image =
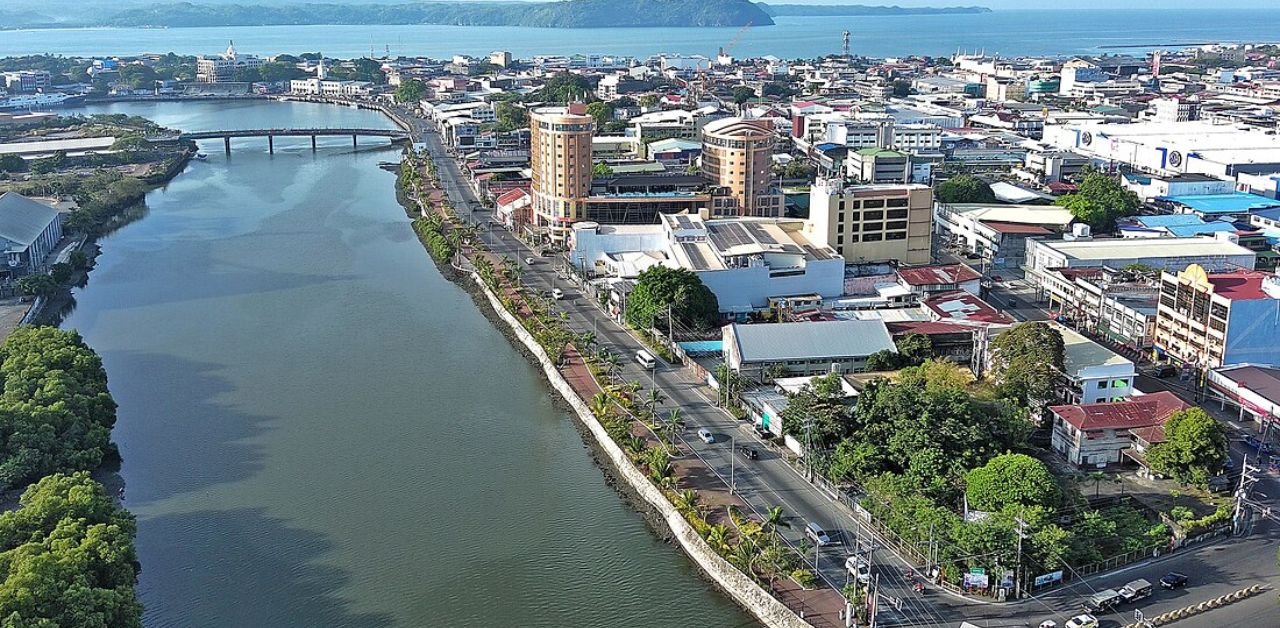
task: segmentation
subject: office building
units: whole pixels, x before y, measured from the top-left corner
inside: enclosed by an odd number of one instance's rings
[[[848,153],[844,162],[847,176],[852,180],[862,183],[877,184],[903,184],[911,181],[912,167],[911,157],[904,153],[892,150],[877,148],[864,148]]]
[[[867,357],[881,351],[896,352],[896,348],[884,322],[877,320],[858,320],[750,325],[731,324],[722,328],[725,359],[730,368],[749,379],[759,379],[772,367],[781,367],[787,375],[798,376],[821,375],[832,372],[847,373],[865,371]]]
[[[845,185],[840,179],[820,179],[810,188],[810,216],[805,225],[805,232],[811,241],[832,248],[848,262],[891,261],[911,265],[926,264],[931,261],[930,215],[933,203],[933,189],[923,185]]]
[[[233,43],[220,55],[211,57],[207,56],[202,56],[197,59],[197,82],[206,83],[220,83],[236,81],[238,73],[244,70],[256,69],[264,63],[263,59],[256,56],[238,54]]]
[[[1069,228],[1074,219],[1069,210],[1058,206],[994,204],[947,204],[938,202],[934,208],[934,229],[945,243],[963,253],[977,257],[996,268],[1016,268],[1023,264],[1028,240],[1038,238],[1056,238]]]
[[[41,71],[17,71],[5,72],[2,76],[4,88],[11,93],[32,92],[44,90],[50,87],[51,83],[50,72],[39,70]]]
[[[1119,269],[1137,263],[1168,271],[1179,270],[1192,263],[1216,270],[1243,268],[1253,270],[1257,254],[1229,240],[1202,236],[1182,238],[1107,239],[1089,240],[1027,240],[1025,261],[1026,279],[1034,285],[1041,287],[1045,285],[1044,274],[1062,268],[1107,267]]]
[[[531,195],[535,231],[552,242],[564,242],[571,224],[582,219],[592,180],[592,161],[591,156],[594,119],[586,113],[585,105],[575,103],[565,107],[548,107],[535,109],[530,112],[530,165],[532,173]]]
[[[1272,274],[1248,270],[1212,273],[1194,263],[1181,272],[1162,274],[1154,343],[1157,350],[1179,362],[1205,368],[1247,363],[1274,364],[1280,360],[1280,279]]]
[[[703,144],[701,161],[703,173],[712,187],[724,188],[724,196],[717,199],[712,208],[712,216],[781,217],[785,201],[780,190],[774,185],[772,171],[772,151],[774,143],[774,134],[770,121],[757,119],[727,118],[708,123],[702,130]]]

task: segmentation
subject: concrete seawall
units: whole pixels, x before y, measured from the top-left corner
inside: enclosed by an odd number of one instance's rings
[[[506,308],[476,274],[470,276],[487,298],[491,307],[516,337],[537,360],[549,382],[573,409],[579,420],[594,439],[601,453],[608,457],[620,481],[626,482],[630,489],[661,517],[686,554],[702,569],[719,588],[770,628],[810,628],[806,622],[713,550],[665,497],[632,462],[590,411],[586,402],[580,398],[534,338]]]

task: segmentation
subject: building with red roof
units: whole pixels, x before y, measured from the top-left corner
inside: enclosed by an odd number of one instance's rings
[[[899,283],[914,293],[923,296],[936,292],[966,291],[977,296],[980,292],[981,274],[965,263],[918,266],[899,268],[897,272]]]
[[[1226,272],[1209,273],[1200,265],[1193,264],[1175,274],[1164,272],[1162,276],[1153,345],[1167,356],[1182,363],[1208,368],[1247,363],[1275,365],[1280,362],[1280,279],[1274,274],[1242,269]]]
[[[1113,402],[1051,406],[1050,410],[1053,420],[1051,443],[1054,450],[1063,455],[1071,464],[1081,467],[1098,468],[1121,462],[1123,451],[1133,446],[1137,437],[1142,437],[1144,444],[1163,441],[1163,426],[1172,414],[1193,407],[1171,392],[1161,391],[1120,402]]]

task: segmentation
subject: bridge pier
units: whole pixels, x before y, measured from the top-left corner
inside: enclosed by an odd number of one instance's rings
[[[228,136],[223,138],[224,140],[224,149],[226,154],[229,155],[231,154],[231,138]]]
[[[313,152],[317,152],[317,141],[316,137],[318,137],[314,134],[310,136],[311,140],[311,147]]]
[[[353,134],[352,137],[353,145],[353,149],[358,147],[357,146],[357,135]]]
[[[271,134],[267,136],[269,147],[269,154],[274,154],[274,138]]]

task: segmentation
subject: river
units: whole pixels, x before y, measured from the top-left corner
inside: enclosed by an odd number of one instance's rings
[[[518,55],[596,53],[646,57],[660,53],[715,55],[717,48],[735,42],[732,53],[739,56],[773,55],[783,58],[811,58],[840,52],[842,31],[850,30],[853,54],[887,57],[916,54],[949,55],[961,49],[1006,55],[1056,55],[1116,53],[1110,46],[1138,46],[1136,50],[1212,41],[1241,42],[1275,42],[1280,9],[1261,1],[1255,8],[1190,10],[1126,9],[1001,10],[985,14],[835,17],[779,17],[774,25],[741,31],[737,28],[632,28],[552,29],[521,27],[474,27],[433,25],[361,26],[256,26],[156,29],[80,29],[0,31],[0,56],[43,53],[79,56],[124,55],[146,53],[212,54],[222,52],[233,39],[239,52],[266,55],[320,51],[334,58],[389,54],[447,59],[456,54],[485,55],[498,48]]]
[[[238,139],[229,158],[217,140],[204,147],[210,156],[147,197],[147,215],[104,238],[98,263],[67,319],[103,357],[120,413],[114,436],[122,454],[127,506],[136,514],[145,622],[149,627],[444,627],[693,626],[717,628],[752,625],[752,620],[704,583],[678,550],[657,540],[603,479],[570,420],[531,367],[461,291],[436,271],[394,199],[394,176],[375,167],[399,154],[373,138],[354,151],[348,138],[321,138],[318,154],[304,138],[276,140],[276,155],[268,156],[265,139]],[[85,111],[135,113],[181,129],[352,126],[390,126],[376,113],[304,103],[124,103]]]

